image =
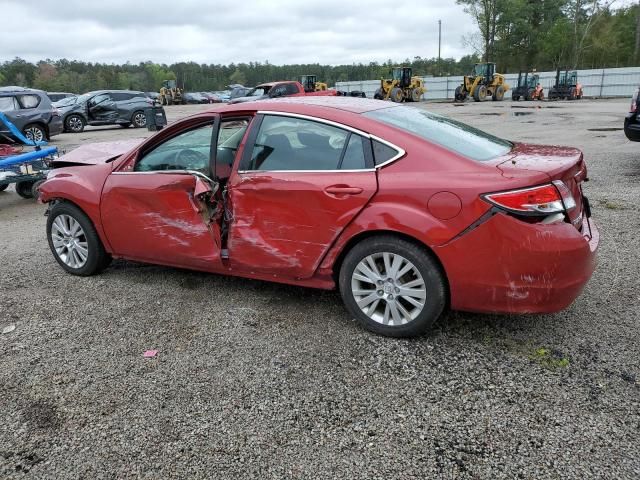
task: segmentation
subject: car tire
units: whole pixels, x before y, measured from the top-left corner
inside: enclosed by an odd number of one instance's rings
[[[106,268],[111,263],[111,256],[106,251],[91,221],[81,209],[69,202],[61,202],[55,204],[51,209],[48,216],[46,229],[49,246],[58,264],[67,272],[75,275],[86,276],[98,273]]]
[[[624,133],[628,140],[636,142],[640,142],[640,131],[636,130],[632,130],[629,126],[629,120],[625,118],[624,127]]]
[[[393,337],[414,337],[426,333],[442,313],[446,305],[447,289],[445,278],[437,262],[425,248],[398,237],[385,235],[366,239],[354,246],[347,254],[341,266],[339,277],[339,288],[346,308],[364,328],[378,334]],[[404,289],[409,295],[402,295],[402,285],[412,284]],[[399,276],[390,272],[394,267]],[[372,261],[377,270],[370,267]]]
[[[65,132],[76,133],[80,133],[84,130],[86,123],[83,117],[77,114],[73,114],[68,116],[65,120],[64,124],[64,128]]]
[[[477,102],[484,102],[487,96],[487,87],[484,85],[480,85],[478,86],[477,86],[474,92],[474,100]]]
[[[404,98],[403,90],[398,87],[394,87],[391,91],[390,98],[393,102],[398,103],[402,102]]]
[[[9,184],[1,184],[0,187],[0,192],[4,191],[8,188]]]
[[[135,129],[136,128],[142,128],[146,127],[146,117],[144,112],[140,110],[141,111],[135,111],[132,116],[131,118],[131,122]]]
[[[41,125],[33,123],[34,124],[29,124],[24,127],[23,131],[23,135],[29,139],[33,141],[38,142],[46,141],[48,138],[46,129]]]
[[[33,198],[32,191],[32,187],[35,182],[31,181],[23,181],[15,183],[15,189],[17,194],[21,197],[25,199],[29,199]]]

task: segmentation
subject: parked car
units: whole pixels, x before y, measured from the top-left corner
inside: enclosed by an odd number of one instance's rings
[[[624,124],[624,131],[627,138],[632,141],[640,142],[640,87],[634,94],[632,99],[629,113],[626,116]]]
[[[63,92],[47,92],[47,95],[52,103],[56,102],[65,98],[73,97],[77,96],[77,95],[73,93]]]
[[[200,92],[200,93],[203,97],[207,99],[207,103],[220,103],[221,101],[219,97],[213,93],[211,92]]]
[[[207,98],[206,98],[201,94],[198,92],[186,92],[184,93],[183,94],[183,99],[184,103],[189,104],[202,104],[209,103]]]
[[[54,107],[44,91],[19,87],[1,87],[0,92],[0,110],[28,139],[36,141],[44,141],[62,132],[62,121],[59,111]],[[16,141],[9,132],[4,125],[0,125],[0,136],[12,141]]]
[[[146,96],[144,92],[123,90],[102,90],[100,91],[89,92],[75,98],[75,101],[65,99],[57,104],[62,117],[65,131],[75,133],[82,132],[86,125],[119,125],[126,128],[132,125],[138,129],[146,126],[145,109],[154,105],[154,100]]]
[[[306,92],[302,84],[296,81],[281,81],[279,82],[272,82],[261,84],[252,89],[246,96],[232,99],[230,103],[234,104],[272,98],[303,96],[338,96],[337,90],[330,90]]]
[[[243,97],[247,96],[252,89],[252,88],[244,86],[240,84],[233,84],[228,86],[230,90],[229,94],[229,98],[225,101],[229,101],[236,98]]]
[[[137,145],[117,143],[80,147],[58,160],[40,190],[41,200],[48,203],[47,236],[53,256],[64,270],[75,275],[91,275],[107,267],[112,257],[324,289],[339,288],[348,311],[367,329],[390,336],[412,336],[426,332],[447,306],[464,311],[520,313],[552,312],[567,308],[578,296],[594,271],[599,235],[581,186],[588,172],[581,152],[574,148],[513,143],[424,110],[372,100],[337,97],[299,97],[226,106],[183,119]]]
[[[232,97],[232,91],[230,90],[224,90],[222,91],[218,91],[212,92],[215,94],[220,98],[221,102],[227,103]],[[244,93],[238,96],[242,96],[246,94],[246,93],[249,89],[246,89],[246,91],[245,90],[241,91]]]

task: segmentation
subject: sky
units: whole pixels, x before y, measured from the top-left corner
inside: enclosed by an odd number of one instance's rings
[[[59,0],[0,0],[3,21],[0,30],[0,61],[10,60],[17,56],[29,61],[63,58],[93,62],[116,63],[150,61],[169,64],[181,61],[193,61],[199,63],[225,64],[267,60],[272,64],[315,63],[335,65],[357,63],[382,62],[391,59],[399,61],[417,56],[429,58],[438,55],[438,20],[442,19],[442,57],[459,57],[474,52],[463,44],[462,38],[477,31],[474,23],[453,0],[435,0],[405,1],[373,0],[357,1],[323,0],[319,2],[300,0],[243,0],[239,1],[185,0],[138,2],[122,0],[95,1]]]

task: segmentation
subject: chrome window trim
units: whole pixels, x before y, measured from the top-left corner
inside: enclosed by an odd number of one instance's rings
[[[398,152],[397,154],[388,160],[378,165],[375,165],[373,169],[343,170],[336,169],[332,170],[250,170],[238,171],[238,173],[261,172],[294,172],[299,173],[310,172],[314,173],[323,172],[343,172],[366,171],[374,171],[392,163],[405,155],[406,151],[400,147],[388,141],[377,136],[349,126],[336,122],[308,115],[284,112],[276,111],[267,111],[261,110],[256,114],[279,116],[297,118],[325,124],[338,128],[349,131],[369,139],[377,141],[384,144]]]
[[[212,183],[216,183],[206,175],[198,171],[192,170],[159,170],[157,171],[120,171],[112,172],[111,175],[138,175],[161,174],[167,174],[190,175],[194,175],[206,180]]]
[[[237,171],[238,174],[267,173],[334,173],[338,172],[347,173],[370,172],[375,172],[376,168],[370,168],[368,169],[343,169],[321,170],[247,170]]]

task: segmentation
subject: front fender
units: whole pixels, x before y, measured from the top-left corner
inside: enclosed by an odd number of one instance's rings
[[[75,204],[90,218],[105,248],[108,252],[112,251],[103,229],[100,214],[100,202],[103,186],[107,177],[111,171],[111,164],[99,164],[101,165],[81,166],[54,169],[50,172],[46,180],[39,186],[39,203],[47,203],[57,200],[64,200]]]

